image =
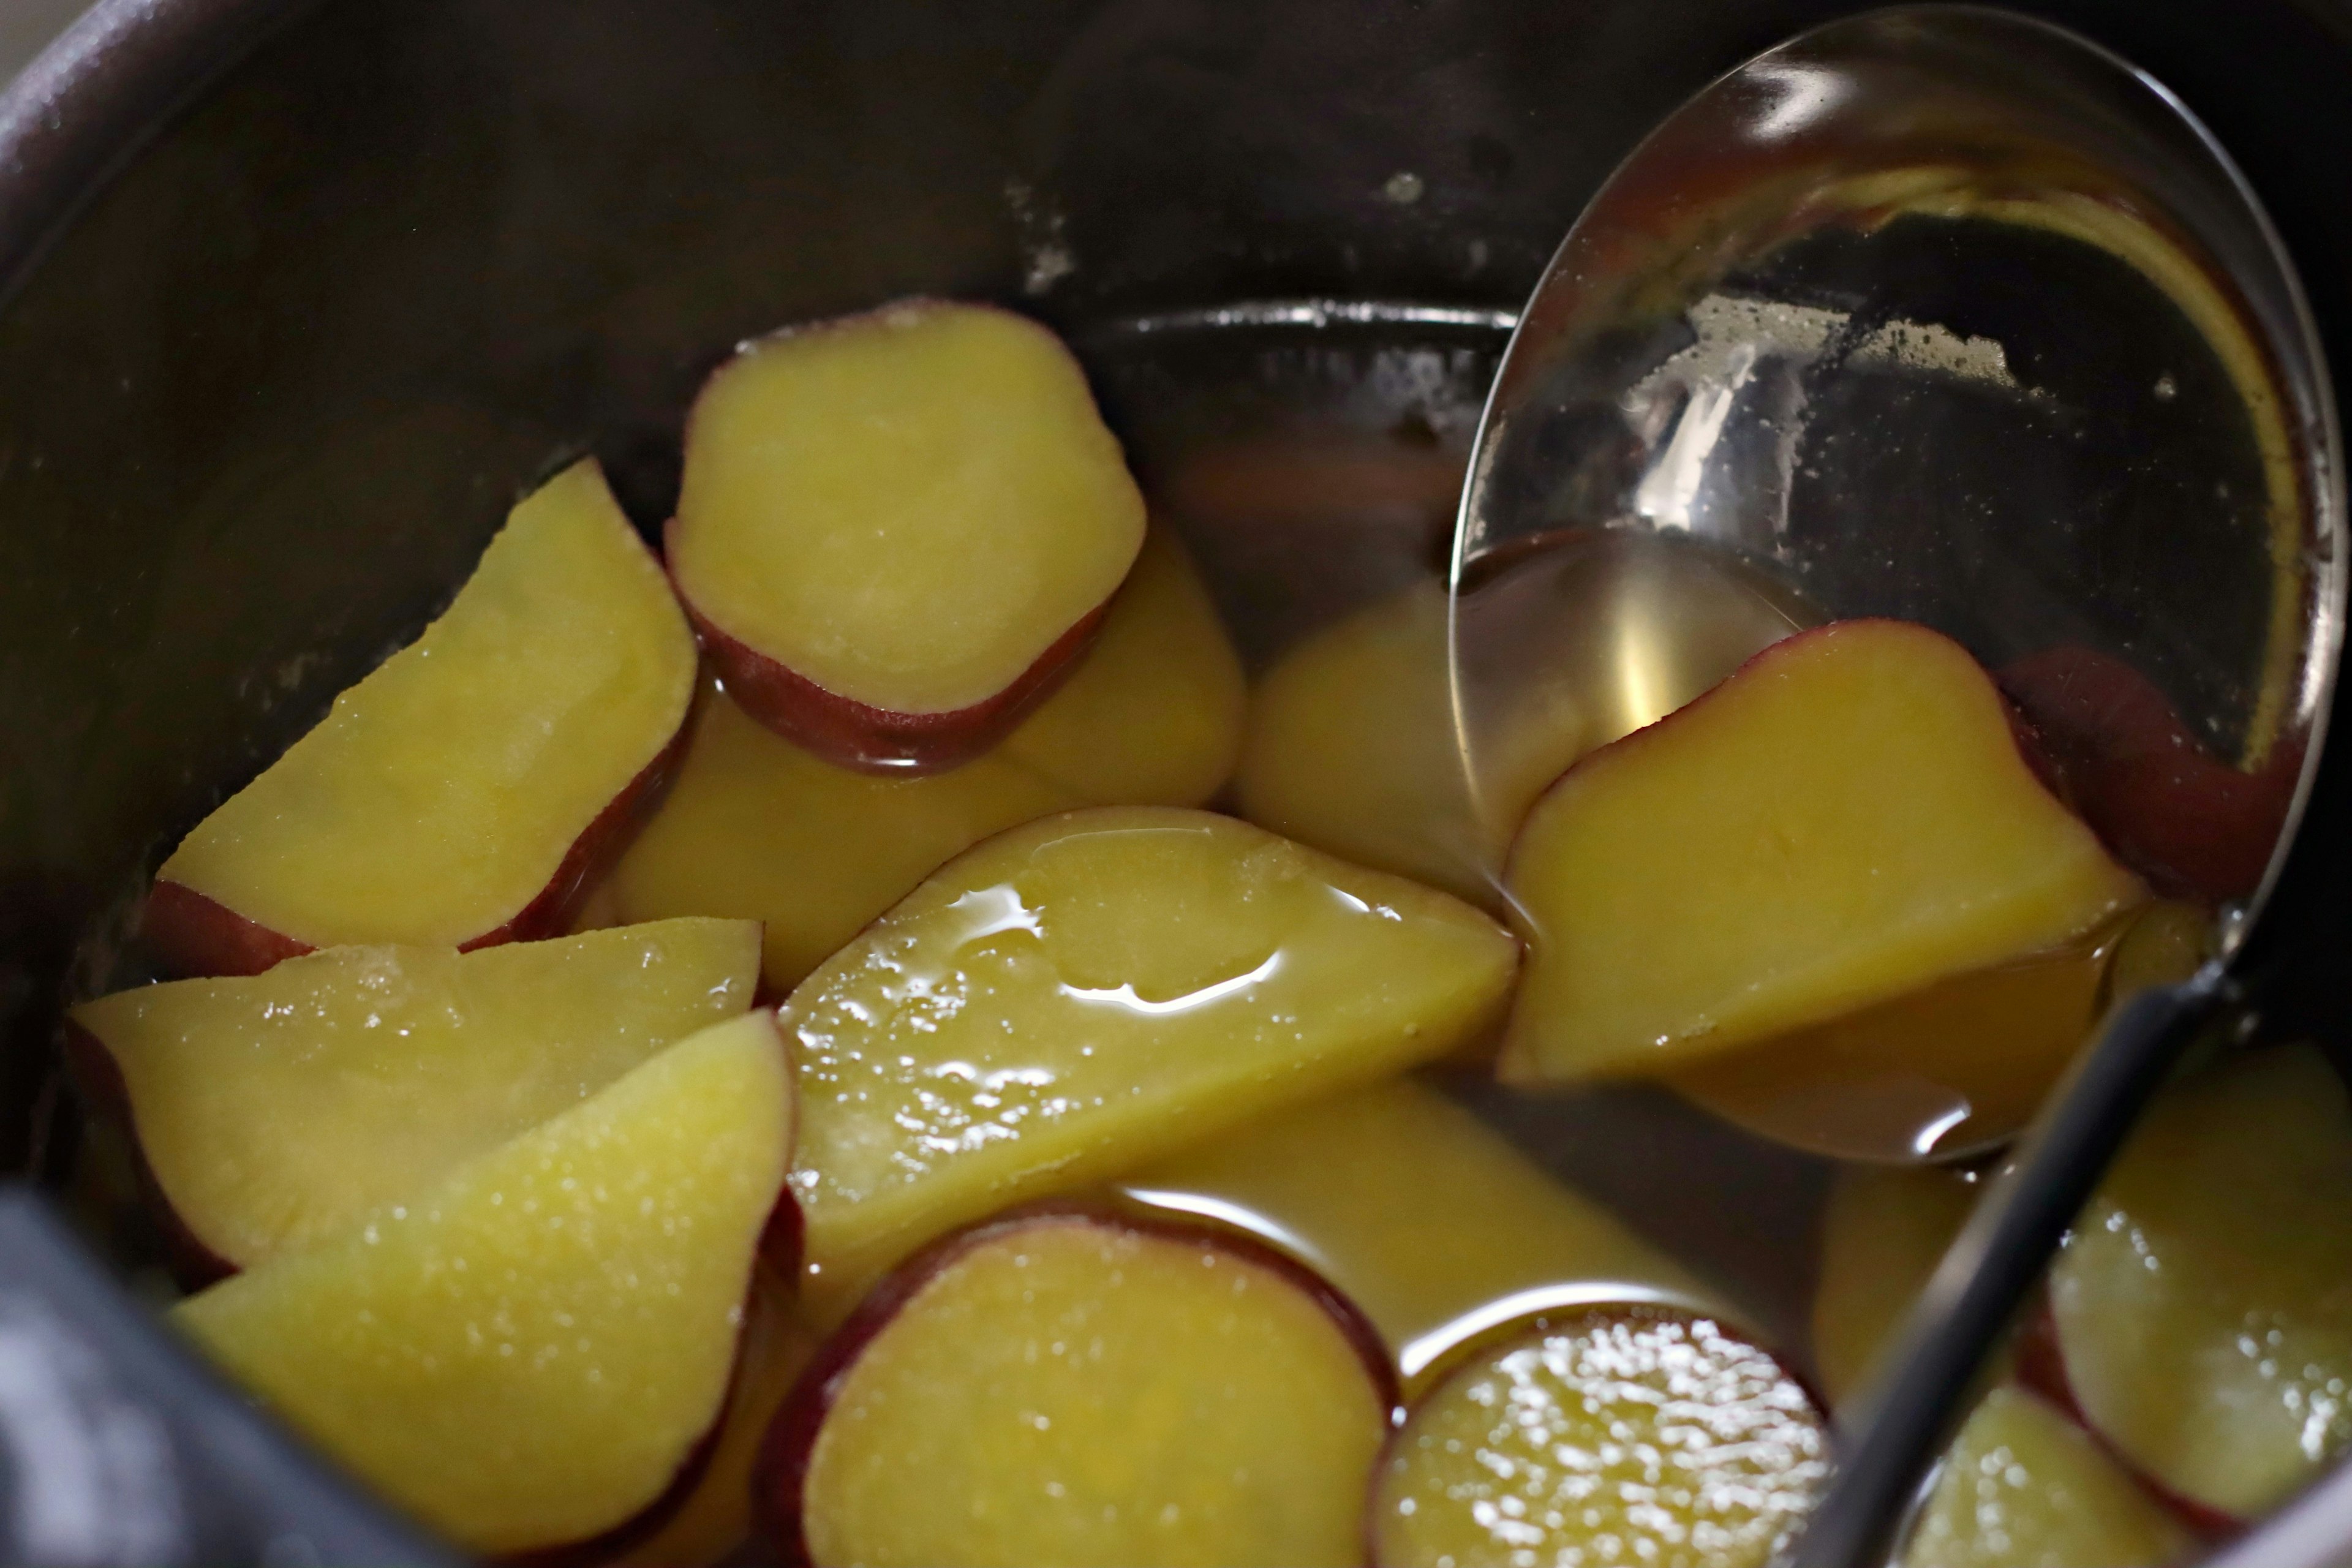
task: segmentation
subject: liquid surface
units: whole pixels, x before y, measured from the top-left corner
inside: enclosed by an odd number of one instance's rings
[[[1675,1087],[1715,1112],[1759,1133],[1836,1159],[1901,1163],[1964,1156],[2004,1142],[2023,1128],[2095,1026],[2105,995],[2108,973],[2129,921],[2111,921],[2077,939],[2012,962],[1951,976],[1902,996],[1789,1034],[1675,1075]]]

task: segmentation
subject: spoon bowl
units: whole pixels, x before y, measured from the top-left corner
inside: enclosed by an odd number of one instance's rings
[[[1979,6],[1923,5],[1882,11],[1817,27],[1718,78],[1647,137],[1588,205],[1547,268],[1505,354],[1474,446],[1453,552],[1455,735],[1474,793],[1495,771],[1496,706],[1551,671],[1503,672],[1475,639],[1477,594],[1502,564],[1600,533],[1624,534],[1783,585],[1802,620],[1896,616],[1950,634],[1990,669],[2039,734],[2074,806],[2156,889],[2214,911],[2213,961],[2185,984],[2148,992],[2117,1011],[2075,1061],[1938,1272],[1850,1436],[1838,1478],[1793,1552],[1804,1568],[1884,1563],[1981,1363],[2150,1094],[2191,1043],[2243,1018],[2247,985],[2231,966],[2286,861],[2316,767],[2343,639],[2345,520],[2341,445],[2321,346],[2292,264],[2245,179],[2179,100],[2114,55],[2051,25]],[[1585,679],[1632,680],[1654,652],[1635,640],[1583,654]]]
[[[2222,867],[2157,868],[2166,891],[2249,907],[2274,866],[2330,689],[2341,631],[2343,513],[2337,437],[2320,348],[2289,260],[2235,167],[2176,99],[2114,57],[2050,25],[1974,6],[1923,5],[1881,12],[1817,28],[1718,79],[1652,134],[1603,185],[1548,267],[1506,354],[1475,444],[1454,547],[1457,586],[1529,536],[1593,529],[1654,532],[1767,569],[1829,617],[1893,615],[1946,630],[1996,671],[2057,668],[2040,685],[2126,682],[2170,708],[2183,736],[2224,766],[2288,779],[2248,806],[2263,852]]]

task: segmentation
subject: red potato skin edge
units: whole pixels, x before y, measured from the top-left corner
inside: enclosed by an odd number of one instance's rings
[[[315,947],[253,922],[212,899],[173,880],[158,880],[151,890],[142,914],[140,936],[169,973],[182,977],[247,976],[260,974],[285,960],[315,952]]]
[[[2012,1349],[2015,1383],[2050,1404],[2090,1437],[2144,1492],[2165,1508],[2206,1545],[2218,1544],[2242,1534],[2249,1522],[2179,1494],[2143,1470],[2095,1424],[2080,1404],[2068,1377],[2057,1323],[2046,1296],[2042,1296],[2018,1329]]]
[[[892,1270],[862,1301],[816,1352],[780,1406],[754,1468],[754,1519],[774,1548],[782,1568],[818,1568],[803,1531],[803,1493],[817,1438],[850,1371],[864,1350],[942,1270],[976,1247],[1023,1230],[1052,1225],[1100,1226],[1224,1252],[1291,1282],[1320,1305],[1358,1354],[1393,1429],[1402,1412],[1399,1379],[1377,1330],[1352,1301],[1307,1267],[1256,1239],[1225,1227],[1141,1214],[1110,1204],[1048,1202],[1013,1210],[939,1239]]]
[[[1769,1355],[1784,1377],[1803,1393],[1826,1438],[1834,1444],[1838,1435],[1829,1414],[1830,1405],[1819,1389],[1786,1360],[1717,1314],[1650,1303],[1580,1307],[1567,1313],[1540,1312],[1498,1326],[1449,1351],[1441,1366],[1433,1368],[1420,1400],[1423,1402],[1443,1391],[1468,1363],[1538,1334],[1572,1330],[1581,1324],[1634,1320],[1713,1322],[1729,1337],[1738,1339]],[[1363,1560],[1368,1568],[1387,1568],[1380,1554],[1381,1481],[1407,1432],[1412,1411],[1400,1411],[1389,1436],[1375,1458],[1366,1488],[1363,1519]]]
[[[912,777],[950,770],[988,753],[1069,677],[1102,626],[1110,601],[1098,605],[1068,628],[1007,687],[980,702],[950,712],[908,713],[874,707],[831,691],[732,636],[704,615],[673,574],[675,590],[729,695],[754,720],[819,759],[845,769],[893,777]],[[674,518],[665,531],[667,548],[679,526]]]
[[[2005,693],[2044,735],[2053,784],[2119,858],[2164,893],[2212,906],[2255,891],[2285,824],[2303,770],[2307,737],[2299,731],[2282,736],[2261,769],[2248,773],[2216,758],[2193,736],[2165,694],[2128,662],[2094,649],[2061,645],[2011,662],[1994,674]]]
[[[650,762],[598,814],[572,842],[547,886],[518,912],[495,929],[457,944],[460,952],[562,934],[604,871],[609,868],[663,796],[685,750],[692,717],[691,704],[684,721]],[[315,946],[262,926],[205,895],[169,879],[155,882],[142,913],[141,939],[170,973],[186,978],[257,975],[282,961],[318,951]]]

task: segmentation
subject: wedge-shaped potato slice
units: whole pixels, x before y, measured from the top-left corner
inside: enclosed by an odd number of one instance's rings
[[[911,300],[752,342],[711,378],[691,412],[678,510],[667,537],[671,572],[731,692],[760,721],[838,764],[884,770],[946,768],[982,753],[1004,735],[1084,649],[1141,544],[1145,506],[1075,361],[1050,331],[1007,310]]]
[[[1802,1387],[1766,1352],[1706,1318],[1625,1308],[1533,1326],[1475,1354],[1418,1402],[1390,1444],[1371,1491],[1370,1554],[1378,1568],[1451,1568],[1469,1564],[1656,1563],[1721,1568],[1761,1568],[1798,1526],[1828,1470],[1826,1426]]]
[[[1330,1097],[1272,1115],[1130,1173],[1119,1186],[1129,1200],[1242,1226],[1297,1258],[1347,1294],[1380,1329],[1409,1384],[1469,1339],[1523,1317],[1599,1302],[1664,1301],[1703,1307],[1710,1295],[1685,1271],[1635,1236],[1609,1212],[1540,1171],[1469,1111],[1421,1084],[1400,1080]]]
[[[790,1157],[793,1085],[770,1016],[758,1012],[705,1031],[657,1056],[587,1100],[330,1242],[276,1258],[183,1302],[172,1316],[211,1356],[325,1450],[421,1519],[476,1552],[509,1552],[589,1540],[635,1515],[662,1494],[719,1415],[728,1386],[757,1245],[777,1203]]]
[[[2021,1389],[2000,1386],[1982,1399],[1945,1457],[1934,1487],[1900,1559],[1904,1568],[2158,1568],[2183,1558],[2194,1543],[2189,1534],[2081,1428],[2038,1397]]]
[[[2091,1423],[2123,1457],[2165,1489],[2208,1511],[2245,1520],[2276,1506],[2352,1444],[2352,1102],[2341,1079],[2315,1048],[2297,1045],[2243,1056],[2172,1086],[2150,1110],[2075,1226],[2050,1277],[2050,1300],[2067,1389]]]
[[[793,1184],[807,1222],[807,1258],[825,1291],[845,1291],[929,1237],[1037,1189],[1103,1179],[1259,1114],[1447,1053],[1492,1023],[1515,973],[1516,944],[1486,917],[1438,892],[1330,859],[1227,817],[1175,809],[1101,808],[1050,817],[1000,836],[951,862],[795,990],[782,1016],[805,1097],[806,1122]]]
[[[252,973],[287,956],[330,945],[380,943],[474,947],[560,932],[599,868],[617,851],[677,737],[693,694],[698,657],[692,636],[654,559],[621,513],[593,461],[568,469],[518,506],[449,609],[422,637],[338,698],[327,718],[190,833],[163,867],[146,914],[147,935],[184,973]]]
[[[1393,1377],[1367,1325],[1323,1280],[1252,1243],[1203,1227],[1070,1212],[1016,1216],[950,1239],[896,1275],[824,1348],[778,1419],[765,1478],[786,1562],[899,1568],[958,1565],[1262,1563],[1339,1568],[1360,1563],[1363,1492],[1395,1399]]]
[[[446,948],[350,947],[289,960],[260,976],[178,982],[122,992],[73,1010],[86,1078],[121,1089],[142,1155],[164,1201],[193,1239],[228,1269],[325,1239],[368,1212],[424,1192],[454,1169],[591,1095],[671,1044],[750,1007],[757,980],[758,929],[748,921],[688,919],[461,953]]]
[[[1511,1077],[1551,1081],[1661,1070],[1856,1011],[1941,979],[2059,946],[2140,900],[2143,889],[2038,781],[2019,750],[2001,696],[1965,649],[1925,626],[1879,619],[1832,624],[1775,644],[1713,691],[1652,727],[1580,760],[1534,807],[1513,848],[1507,877],[1530,953],[1504,1058]]]
[[[947,773],[909,777],[884,776],[836,767],[756,723],[724,692],[709,693],[667,799],[619,863],[611,883],[615,910],[631,921],[698,913],[757,918],[765,925],[765,981],[786,991],[948,859],[990,835],[1053,812],[1094,804],[1200,805],[1223,784],[1238,745],[1243,692],[1239,664],[1193,568],[1172,536],[1154,533],[1113,605],[1101,636],[1070,679],[995,752]]]

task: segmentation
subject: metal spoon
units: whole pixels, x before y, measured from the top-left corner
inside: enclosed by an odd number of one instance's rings
[[[1752,59],[1696,95],[1627,158],[1576,222],[1537,288],[1500,369],[1475,447],[1453,560],[1457,596],[1494,555],[1543,533],[1626,530],[1770,571],[1831,616],[1894,615],[1939,626],[1999,671],[2034,658],[2084,675],[2072,742],[2100,791],[2164,800],[2159,763],[2129,750],[2106,679],[2160,695],[2179,719],[2168,745],[2270,788],[2217,779],[2218,801],[2134,847],[2152,879],[2221,905],[2213,961],[2185,984],[2147,993],[2120,1009],[2073,1069],[1937,1272],[1792,1560],[1802,1568],[1858,1568],[1885,1561],[1992,1346],[2147,1100],[2190,1046],[2244,1017],[2246,939],[2281,873],[2315,775],[2343,636],[2345,514],[2340,442],[2320,345],[2291,263],[2247,184],[2205,129],[2163,88],[2106,52],[2059,28],[1990,8],[1920,5],[1828,24]],[[1456,637],[1456,720],[1474,784],[1484,725]]]

